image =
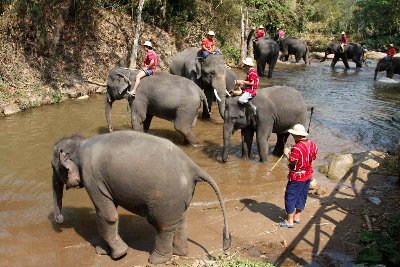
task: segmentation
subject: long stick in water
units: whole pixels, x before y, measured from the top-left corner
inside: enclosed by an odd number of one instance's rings
[[[284,156],[284,154],[282,154],[282,155],[274,165],[267,173],[266,175],[268,176],[277,165],[281,160]]]

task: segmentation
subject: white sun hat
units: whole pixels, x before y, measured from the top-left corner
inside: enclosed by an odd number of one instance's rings
[[[341,35],[344,35],[345,34],[344,30],[342,33],[341,31]]]
[[[294,135],[303,136],[308,136],[308,134],[305,129],[303,125],[301,124],[297,124],[293,126],[293,128],[288,130],[288,132]]]
[[[252,58],[249,57],[244,60],[242,60],[243,64],[250,66],[254,66],[254,64]]]
[[[144,46],[147,46],[152,48],[152,43],[149,41],[145,41]]]
[[[209,31],[207,34],[207,35],[214,36],[215,35],[214,31]]]
[[[394,47],[394,45],[393,44],[389,44],[390,47]]]
[[[261,25],[260,24],[259,29],[263,29],[265,28]]]

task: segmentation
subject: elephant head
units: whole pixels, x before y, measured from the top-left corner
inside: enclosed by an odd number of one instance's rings
[[[247,118],[246,113],[247,112],[245,107],[241,108],[238,103],[238,97],[231,97],[226,100],[224,115],[223,138],[223,149],[222,162],[228,162],[228,158],[231,140],[231,136],[235,133],[236,130],[245,128],[249,126]]]
[[[78,136],[58,141],[54,147],[52,161],[53,176],[52,181],[53,187],[54,209],[54,217],[56,222],[60,224],[63,223],[62,206],[63,189],[65,184],[67,189],[77,187],[83,188],[83,184],[78,166],[78,162],[77,151],[79,148],[79,142],[82,138]]]
[[[374,80],[376,80],[378,72],[387,71],[389,74],[392,69],[392,62],[386,59],[387,58],[383,58],[379,60],[375,69]]]
[[[201,80],[202,84],[209,88],[213,90],[218,104],[219,112],[222,118],[224,114],[225,101],[226,97],[226,68],[223,55],[211,54],[206,59],[202,60],[201,69]],[[198,72],[197,74],[198,78],[200,78]]]
[[[322,62],[326,60],[328,55],[331,54],[335,54],[340,53],[340,45],[336,43],[332,42],[329,42],[329,43],[326,49],[325,50],[325,54],[324,58],[319,62]]]

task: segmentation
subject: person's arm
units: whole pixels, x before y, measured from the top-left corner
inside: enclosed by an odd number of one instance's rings
[[[153,58],[147,66],[143,66],[145,67],[142,69],[146,70],[151,69],[153,66],[155,61]]]

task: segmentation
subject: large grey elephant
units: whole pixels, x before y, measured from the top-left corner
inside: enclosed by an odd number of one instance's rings
[[[148,132],[153,116],[174,122],[175,129],[184,136],[186,142],[195,146],[199,141],[193,133],[193,129],[202,103],[207,108],[207,103],[206,98],[203,92],[196,84],[189,80],[182,77],[161,72],[157,72],[156,74],[142,79],[137,91],[135,101],[132,97],[128,97],[129,104],[131,107],[131,116],[132,126],[134,130]],[[121,99],[127,96],[127,92],[134,83],[137,72],[124,67],[116,67],[111,70],[108,77],[107,86],[107,91],[105,103],[105,113],[109,131],[113,131],[111,116],[112,105],[115,100]]]
[[[297,63],[302,59],[303,59],[306,65],[310,64],[309,55],[309,49],[306,42],[297,38],[287,37],[288,38],[278,39],[277,41],[280,47],[281,54],[282,55],[278,58],[283,61],[288,61],[289,55],[294,55],[296,63]]]
[[[272,73],[277,61],[279,56],[279,52],[280,48],[277,42],[272,39],[264,37],[257,40],[258,41],[253,41],[253,49],[254,57],[257,63],[257,71],[259,76],[266,76],[271,79]],[[268,75],[265,74],[266,63],[268,66]]]
[[[329,53],[330,54],[334,54],[334,57],[331,64],[332,69],[340,59],[342,60],[344,65],[348,69],[350,68],[348,62],[350,59],[354,62],[356,63],[356,67],[357,69],[362,67],[362,63],[364,60],[364,49],[360,44],[356,43],[348,43],[348,44],[344,46],[344,50],[342,51],[339,43],[330,42],[327,47],[325,51],[325,57],[320,61],[322,62],[326,60]]]
[[[208,106],[208,111],[211,112],[212,101],[215,97],[217,101],[220,115],[223,117],[226,97],[226,93],[234,89],[234,81],[238,79],[235,73],[229,69],[226,68],[223,55],[211,54],[205,59],[202,58],[199,48],[193,47],[184,50],[176,55],[170,66],[170,73],[176,75],[188,78],[193,81],[203,89],[207,98]],[[207,117],[209,113],[205,112],[203,105],[203,117]]]
[[[267,162],[268,146],[268,141],[271,133],[277,133],[277,142],[273,154],[281,156],[289,134],[286,130],[299,123],[304,125],[306,121],[307,108],[299,91],[293,88],[285,86],[273,86],[257,90],[257,95],[251,101],[257,107],[255,120],[249,120],[248,109],[240,107],[237,102],[239,97],[228,98],[226,102],[223,132],[223,150],[222,161],[227,163],[231,141],[231,137],[236,130],[240,129],[242,137],[242,158],[249,158],[251,155],[251,149],[254,133],[256,133],[256,138],[259,156],[261,162]]]
[[[390,61],[389,61],[385,58],[383,58],[379,60],[375,69],[374,80],[376,80],[378,72],[385,71],[386,71],[386,77],[389,78],[393,78],[393,75],[396,74],[400,74],[400,59],[399,57],[395,57]]]
[[[228,249],[231,243],[230,234],[228,230],[226,211],[220,191],[214,180],[188,157],[181,149],[168,140],[138,132],[126,131],[121,131],[87,138],[75,136],[60,140],[54,145],[52,160],[53,175],[54,219],[59,224],[63,223],[62,206],[63,188],[85,187],[96,209],[99,234],[105,243],[95,248],[99,254],[111,254],[112,259],[119,259],[127,253],[128,247],[118,234],[118,216],[117,207],[120,206],[138,215],[145,217],[156,229],[155,247],[149,258],[150,262],[155,264],[165,262],[171,259],[172,255],[188,255],[188,247],[185,222],[188,208],[192,199],[197,182],[207,182],[213,189],[217,196],[224,216],[223,249]]]

